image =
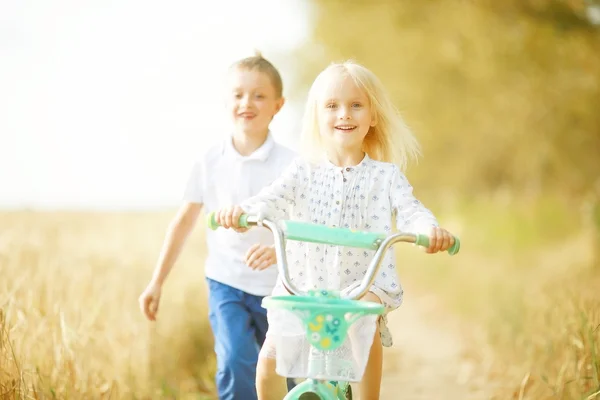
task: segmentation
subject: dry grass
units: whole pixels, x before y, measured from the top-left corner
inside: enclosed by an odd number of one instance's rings
[[[165,287],[159,322],[153,327],[141,317],[136,299],[149,277],[171,213],[125,214],[68,214],[20,212],[0,214],[0,398],[81,398],[204,398],[214,392],[212,378],[214,371],[211,334],[207,324],[201,257],[205,249],[198,229]],[[464,243],[459,257],[418,257],[419,263],[401,263],[402,275],[409,282],[407,297],[416,285],[437,295],[442,305],[439,311],[453,310],[463,321],[465,340],[469,343],[467,356],[489,377],[496,399],[594,399],[600,381],[600,271],[590,266],[593,246],[586,231],[568,214],[562,214],[558,205],[552,205],[553,224],[546,224],[548,208],[539,204],[531,209],[507,204],[504,212],[496,203],[472,204],[459,220],[440,216],[445,225],[459,233]],[[411,257],[410,252],[400,252],[400,258]]]
[[[138,308],[137,297],[148,280],[161,244],[170,214],[86,214],[17,212],[0,214],[0,398],[188,398],[204,398],[203,394],[212,392],[212,340],[208,325],[201,257],[204,247],[201,234],[195,234],[165,288],[158,322],[154,326],[144,320]]]
[[[580,225],[573,209],[562,209],[554,204],[551,221],[548,217],[547,205],[537,203],[529,207],[506,204],[502,207],[490,201],[483,205],[472,202],[460,219],[440,218],[453,230],[460,233],[463,243],[460,255],[452,258],[442,257],[427,258],[426,263],[406,263],[404,274],[413,283],[437,295],[443,310],[452,310],[463,319],[464,337],[470,345],[467,356],[487,375],[494,399],[589,399],[600,398],[600,270],[593,263],[595,241],[592,233]]]

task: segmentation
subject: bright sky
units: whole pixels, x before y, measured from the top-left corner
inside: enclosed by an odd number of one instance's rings
[[[223,121],[222,79],[227,66],[236,59],[250,55],[256,47],[275,62],[304,40],[308,24],[305,0],[176,1],[122,0],[22,0],[0,2],[0,208],[64,208],[125,209],[176,206],[179,202],[191,163],[199,152],[224,134],[228,126]],[[295,143],[300,109],[289,103],[271,125],[278,140],[289,145]],[[295,72],[280,66],[284,79],[292,79]]]

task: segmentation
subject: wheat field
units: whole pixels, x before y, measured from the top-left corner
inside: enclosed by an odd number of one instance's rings
[[[0,213],[0,399],[156,399],[162,398],[201,399],[214,398],[214,360],[211,334],[207,321],[206,290],[202,272],[202,257],[205,250],[202,228],[194,232],[164,288],[158,322],[148,323],[138,309],[137,298],[149,278],[173,212],[135,213],[48,213],[25,211]],[[458,257],[425,257],[398,250],[403,279],[410,282],[407,293],[418,287],[439,299],[440,312],[453,317],[464,327],[467,356],[486,377],[494,399],[600,399],[600,271],[591,264],[595,248],[589,233],[568,214],[561,215],[555,207],[517,210],[491,213],[489,208],[470,205],[467,210],[454,209],[461,218],[440,218],[462,238],[462,249]],[[546,212],[553,212],[553,227],[536,221],[547,221]]]
[[[405,273],[411,280],[435,295],[462,325],[470,359],[485,375],[493,399],[545,400],[550,399],[600,399],[600,273],[598,239],[593,221],[585,209],[582,213],[572,205],[548,198],[541,202],[530,203],[488,199],[452,208],[452,214],[460,217],[442,219],[462,238],[461,253],[449,260],[437,256],[421,264],[408,263]]]
[[[207,322],[205,291],[200,258],[205,250],[200,230],[196,230],[164,289],[158,321],[154,324],[147,322],[138,309],[137,298],[150,277],[171,213],[134,214],[52,213],[18,212],[1,214],[0,222],[0,398],[201,398],[213,391],[213,369],[212,340]]]

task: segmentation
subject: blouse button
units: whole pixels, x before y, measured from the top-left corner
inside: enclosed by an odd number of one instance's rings
[[[351,169],[352,168],[348,167],[347,166],[346,171],[350,172],[348,171],[351,171]]]

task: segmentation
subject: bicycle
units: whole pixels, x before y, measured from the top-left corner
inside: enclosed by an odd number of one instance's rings
[[[374,281],[385,253],[394,244],[400,242],[412,243],[425,247],[429,247],[429,236],[404,232],[388,234],[358,231],[345,228],[336,228],[298,221],[284,220],[277,223],[268,219],[261,219],[257,216],[244,214],[240,217],[239,225],[243,227],[264,226],[273,233],[278,270],[285,288],[291,295],[264,297],[262,305],[267,309],[291,312],[302,321],[303,335],[302,340],[308,342],[309,351],[291,361],[280,356],[283,346],[277,346],[277,374],[290,378],[290,371],[298,369],[295,363],[300,363],[305,380],[292,389],[282,400],[352,400],[351,382],[360,382],[368,357],[359,366],[352,355],[344,357],[342,353],[345,345],[347,355],[347,338],[350,327],[363,317],[372,317],[370,323],[375,323],[376,318],[384,312],[384,306],[377,303],[357,300],[366,294]],[[360,284],[346,295],[342,295],[343,291],[331,290],[315,290],[301,291],[292,284],[285,255],[285,240],[291,240],[368,249],[376,251]],[[214,212],[207,215],[207,226],[215,231],[219,226],[214,219]],[[447,251],[451,255],[458,253],[460,246],[459,238],[454,237],[455,244]],[[290,348],[294,352],[293,346],[285,346]]]

